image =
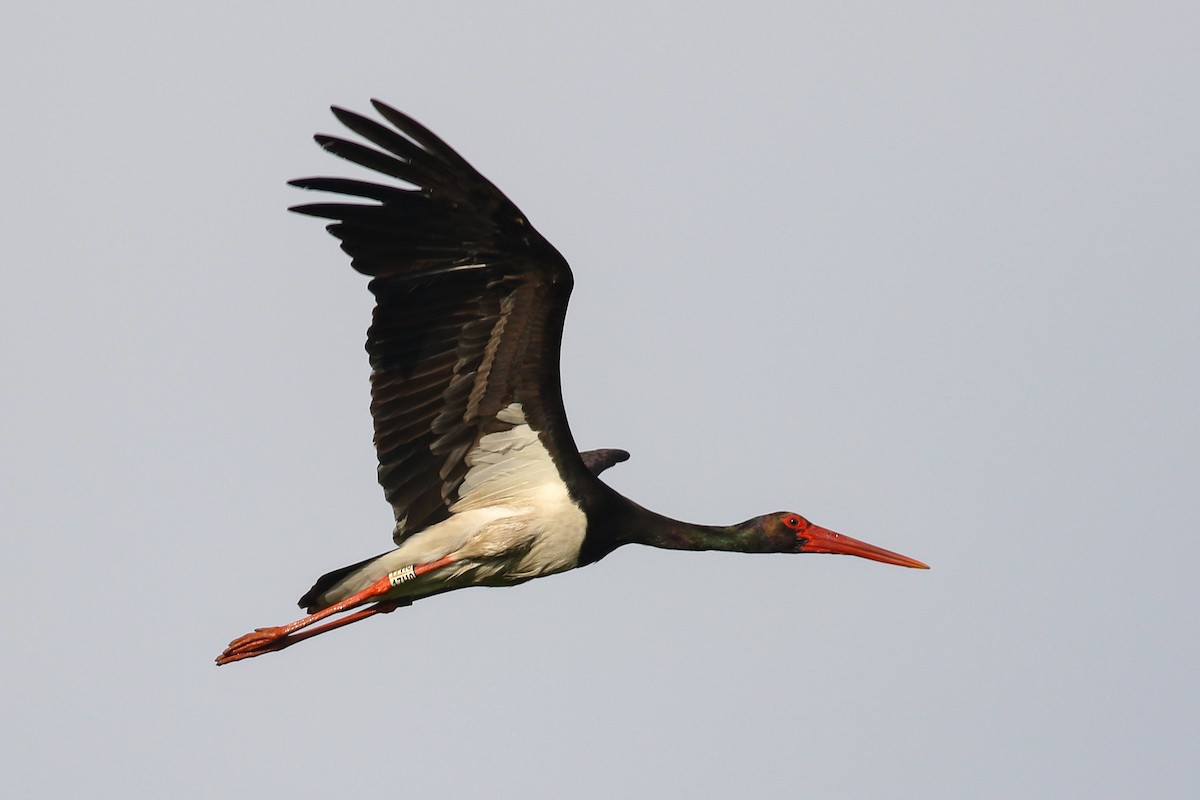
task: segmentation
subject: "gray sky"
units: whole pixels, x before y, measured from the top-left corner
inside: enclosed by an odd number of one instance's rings
[[[1197,599],[1200,507],[1200,169],[1200,11],[1195,3],[839,4],[563,4],[283,3],[201,4],[14,5],[0,26],[6,287],[0,294],[3,578],[7,603],[0,773],[11,797],[729,797],[954,798],[1190,796],[1200,782]],[[622,492],[662,514],[722,524],[780,508],[932,564],[925,573],[848,558],[675,553],[628,547],[596,566],[511,589],[457,592],[263,658],[217,670],[210,661],[234,635],[295,618],[294,601],[320,573],[385,549],[391,514],[374,479],[363,341],[371,298],[321,225],[283,211],[305,197],[283,182],[310,174],[355,174],[310,142],[313,131],[337,132],[329,103],[365,110],[375,95],[418,117],[498,184],[573,264],[577,282],[564,345],[564,393],[578,443],[633,451],[607,478]]]

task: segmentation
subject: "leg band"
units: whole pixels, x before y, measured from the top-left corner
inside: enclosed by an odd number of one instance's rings
[[[392,572],[387,576],[391,586],[395,587],[402,583],[412,580],[416,577],[415,565],[410,565]]]

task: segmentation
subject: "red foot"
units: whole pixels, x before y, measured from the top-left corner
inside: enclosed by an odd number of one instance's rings
[[[222,654],[216,659],[216,663],[220,665],[280,650],[292,644],[293,640],[288,637],[286,628],[282,626],[257,629],[232,641]]]

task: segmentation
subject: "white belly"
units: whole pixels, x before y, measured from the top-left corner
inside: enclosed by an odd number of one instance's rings
[[[510,404],[497,418],[514,425],[511,430],[485,435],[467,456],[468,470],[449,518],[410,536],[401,546],[363,566],[326,592],[325,599],[331,603],[362,590],[393,571],[450,557],[455,563],[399,584],[391,597],[411,597],[473,585],[506,586],[577,567],[586,528],[586,517],[571,497],[544,445],[526,422],[520,404]]]

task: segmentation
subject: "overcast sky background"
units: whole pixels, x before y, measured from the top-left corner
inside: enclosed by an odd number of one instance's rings
[[[0,768],[7,797],[837,797],[842,798],[1191,797],[1200,781],[1200,630],[1197,622],[1200,503],[1200,6],[1194,3],[656,3],[342,3],[68,4],[12,4],[0,25],[6,290],[0,294],[4,634]],[[853,559],[621,550],[596,566],[512,589],[460,591],[251,662],[216,669],[211,660],[234,635],[296,617],[295,600],[318,574],[385,549],[392,520],[374,476],[364,336],[371,304],[365,285],[318,222],[284,212],[305,198],[287,178],[356,172],[312,144],[312,132],[340,132],[329,103],[365,110],[376,95],[427,123],[508,194],[573,264],[577,283],[564,341],[564,394],[580,447],[626,447],[634,458],[605,475],[617,489],[657,512],[720,524],[780,508],[930,563],[927,573]]]

